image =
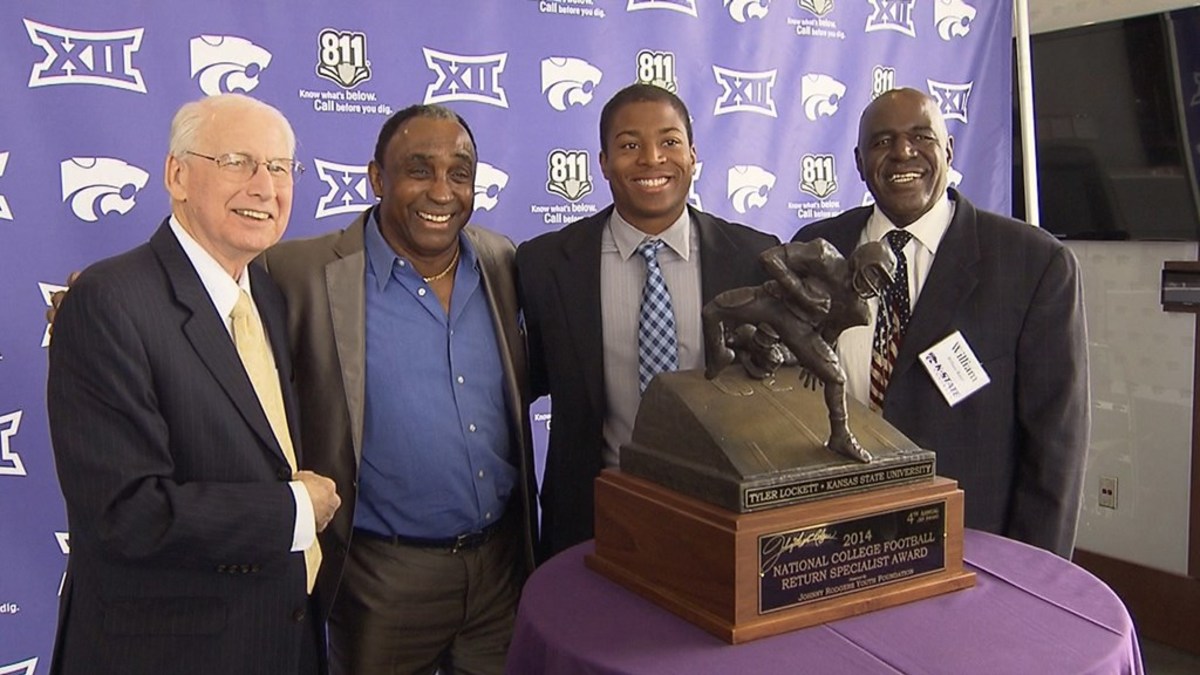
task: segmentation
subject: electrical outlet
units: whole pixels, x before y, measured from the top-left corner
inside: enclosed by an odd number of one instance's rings
[[[1118,501],[1117,493],[1118,481],[1116,477],[1108,476],[1101,476],[1100,481],[1099,506],[1104,508],[1117,509]]]

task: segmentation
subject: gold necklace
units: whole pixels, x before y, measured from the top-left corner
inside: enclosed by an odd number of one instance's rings
[[[461,250],[461,246],[456,249],[453,257],[445,269],[435,275],[428,277],[422,276],[425,283],[431,283],[440,280],[449,274],[455,267],[459,259],[459,255]]]

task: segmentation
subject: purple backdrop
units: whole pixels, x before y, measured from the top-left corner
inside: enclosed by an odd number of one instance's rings
[[[623,86],[641,79],[674,89],[691,107],[699,158],[692,202],[706,210],[788,237],[801,225],[864,203],[866,192],[852,164],[858,113],[875,94],[896,85],[928,90],[940,102],[957,142],[953,178],[979,206],[1008,212],[1011,168],[1011,4],[978,0],[514,0],[362,1],[352,6],[307,0],[279,3],[220,0],[198,3],[115,0],[99,3],[17,1],[0,4],[0,437],[0,674],[30,675],[48,669],[59,586],[69,546],[44,415],[46,300],[69,272],[143,242],[168,210],[161,178],[170,115],[181,103],[205,94],[241,90],[276,105],[289,116],[300,140],[298,154],[309,170],[297,187],[289,236],[307,236],[347,225],[353,213],[374,201],[364,171],[384,116],[412,102],[442,102],[459,111],[475,129],[480,160],[474,221],[522,240],[603,208],[611,199],[598,167],[597,119],[604,101]],[[535,406],[535,431],[544,437],[548,404]]]

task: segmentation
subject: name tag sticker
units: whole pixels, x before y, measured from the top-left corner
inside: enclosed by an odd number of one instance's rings
[[[919,355],[920,361],[927,371],[949,405],[953,407],[989,383],[990,378],[973,352],[960,331],[956,331]]]

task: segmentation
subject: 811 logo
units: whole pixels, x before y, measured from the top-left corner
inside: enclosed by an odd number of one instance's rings
[[[812,195],[818,199],[824,199],[838,190],[835,157],[831,154],[806,154],[801,157],[801,180],[798,186],[800,190]]]
[[[671,92],[677,92],[678,86],[676,76],[676,58],[673,52],[642,50],[636,54],[637,68],[637,82],[660,87]]]
[[[358,213],[371,206],[375,203],[368,190],[369,182],[366,165],[347,165],[314,158],[314,166],[319,178],[329,186],[328,192],[319,199],[315,216],[319,218],[350,213]]]
[[[27,34],[32,43],[45,51],[46,57],[33,65],[27,87],[81,84],[98,85],[142,93],[147,92],[141,71],[133,65],[133,55],[139,51],[144,29],[139,28],[110,31],[86,31],[63,28],[24,19]]]
[[[555,149],[547,155],[548,177],[546,188],[549,193],[558,195],[572,202],[576,202],[594,190],[590,170],[590,158],[587,150],[573,150]]]
[[[871,96],[872,100],[886,92],[895,88],[895,79],[896,73],[895,68],[878,65],[872,69],[872,81]]]
[[[361,32],[341,31],[327,27],[318,34],[318,64],[316,70],[317,75],[327,79],[346,89],[351,89],[371,78],[370,62],[366,56],[366,34]]]

